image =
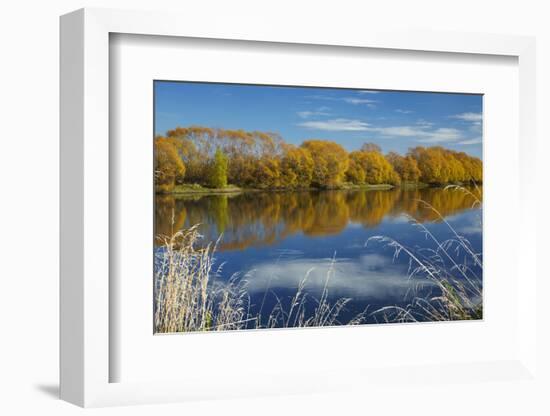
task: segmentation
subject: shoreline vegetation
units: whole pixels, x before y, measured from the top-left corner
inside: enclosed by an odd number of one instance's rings
[[[288,143],[276,133],[190,126],[176,128],[154,138],[154,167],[155,189],[156,193],[226,193],[263,190],[267,191],[345,189],[391,189],[398,186],[406,187],[438,186],[482,183],[482,161],[478,158],[439,146],[411,148],[404,156],[392,151],[384,155],[378,145],[365,142],[359,150],[348,152],[335,141],[310,139],[297,146]]]
[[[434,287],[430,294],[421,296],[414,293],[406,308],[389,305],[370,312],[366,309],[344,322],[340,320],[341,313],[353,298],[340,298],[333,300],[329,297],[330,281],[335,272],[334,258],[325,279],[324,288],[319,298],[308,294],[307,285],[310,271],[305,275],[288,299],[280,299],[266,287],[265,296],[275,296],[276,301],[271,310],[263,310],[263,304],[258,313],[251,313],[250,297],[247,290],[249,274],[245,270],[224,279],[219,279],[222,265],[215,269],[215,253],[222,238],[205,246],[200,244],[201,237],[198,224],[169,236],[163,236],[163,246],[155,255],[154,317],[155,333],[162,333],[251,329],[314,327],[342,325],[354,325],[370,323],[393,323],[482,319],[482,255],[474,250],[470,242],[455,230],[434,207],[424,201],[425,208],[433,211],[450,230],[453,237],[441,242],[422,224],[410,218],[411,222],[436,248],[408,247],[396,240],[385,236],[370,237],[364,245],[379,244],[393,251],[394,259],[404,255],[410,263],[408,275],[404,279],[424,278],[428,280]],[[457,186],[447,186],[445,192],[463,192],[477,199],[475,203],[481,206],[481,201],[470,190]]]
[[[329,190],[388,190],[393,189],[397,186],[391,184],[359,185],[348,183],[344,183],[339,186],[330,188],[316,188],[312,187],[294,188],[275,188],[271,189],[253,188],[243,188],[231,185],[228,185],[223,188],[211,188],[203,186],[199,184],[184,184],[176,185],[169,191],[157,191],[157,194],[175,195],[184,194],[203,194],[207,195],[214,194],[233,194],[249,192],[291,192]],[[420,184],[402,184],[398,187],[422,188],[430,185]]]

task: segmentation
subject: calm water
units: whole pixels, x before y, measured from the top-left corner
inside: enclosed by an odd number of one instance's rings
[[[374,311],[385,306],[406,306],[414,296],[423,296],[433,290],[433,286],[423,276],[409,277],[409,258],[403,253],[394,259],[394,250],[384,244],[367,240],[374,236],[385,236],[393,238],[416,252],[437,247],[415,222],[422,224],[439,240],[443,241],[453,237],[453,229],[468,240],[476,252],[481,252],[482,244],[481,211],[480,206],[473,207],[475,200],[465,192],[435,188],[428,188],[420,190],[354,191],[313,191],[272,193],[254,192],[228,195],[188,196],[175,196],[157,195],[156,200],[156,235],[168,235],[176,230],[200,223],[206,242],[222,236],[216,256],[216,266],[222,266],[219,279],[227,279],[236,273],[246,275],[251,301],[251,312],[271,311],[277,296],[284,304],[293,296],[299,283],[309,271],[307,290],[310,296],[318,297],[324,286],[327,273],[333,262],[334,273],[328,285],[330,299],[353,298],[340,318],[345,322],[363,310]],[[457,262],[464,262],[464,253],[455,253]],[[376,322],[380,317],[372,315],[368,322]],[[474,268],[474,272],[481,279],[482,270]],[[427,208],[421,201],[428,202],[434,209]]]

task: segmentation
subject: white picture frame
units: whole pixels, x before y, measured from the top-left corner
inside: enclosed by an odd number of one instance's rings
[[[176,14],[92,9],[83,9],[61,17],[61,340],[61,398],[83,407],[177,401],[197,399],[336,390],[369,386],[411,373],[418,382],[434,382],[446,370],[467,381],[474,374],[484,374],[469,381],[473,383],[501,378],[519,381],[536,377],[536,271],[535,251],[527,249],[527,242],[535,240],[536,222],[531,178],[535,168],[535,81],[535,43],[533,38],[503,35],[385,31],[377,29],[339,31],[334,34],[314,25],[306,31],[288,28],[283,31],[277,23],[247,27],[239,34],[231,22],[203,26],[200,20],[186,19]],[[192,378],[176,381],[112,382],[110,369],[114,361],[120,359],[110,347],[110,310],[114,309],[109,277],[113,266],[110,257],[111,198],[109,192],[112,167],[109,151],[110,123],[109,36],[116,33],[120,34],[229,40],[253,42],[276,42],[282,44],[329,45],[338,48],[370,48],[390,50],[424,51],[448,54],[498,55],[517,58],[519,70],[519,119],[518,264],[523,274],[517,293],[518,346],[506,359],[466,363],[442,362],[436,365],[419,363],[413,368],[367,367],[331,369],[335,381],[319,382],[319,373],[305,371],[294,373],[268,373],[256,380],[229,385],[223,382],[208,381]],[[324,337],[337,337],[336,331],[326,331]]]

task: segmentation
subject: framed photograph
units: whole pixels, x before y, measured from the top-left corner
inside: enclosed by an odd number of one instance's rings
[[[206,29],[199,21],[180,26],[180,15],[86,9],[61,17],[61,397],[83,407],[277,394],[384,388],[391,380],[400,379],[402,390],[412,383],[481,382],[534,379],[536,338],[536,269],[527,242],[534,240],[536,221],[532,215],[529,176],[534,170],[535,111],[534,42],[532,38],[461,33],[385,32],[373,28],[362,33],[280,30],[274,25],[236,35],[229,24]]]
[[[482,94],[234,84],[155,80],[154,85],[155,120],[154,161],[155,206],[153,308],[155,333],[319,327],[387,323],[477,320],[483,319],[482,180]]]

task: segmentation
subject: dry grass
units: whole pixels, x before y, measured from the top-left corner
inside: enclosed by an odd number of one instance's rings
[[[262,307],[257,315],[251,315],[246,276],[235,275],[225,282],[215,280],[221,269],[213,271],[214,255],[217,244],[210,244],[199,248],[200,236],[197,225],[187,230],[180,231],[170,238],[164,238],[162,249],[157,252],[155,261],[154,322],[156,333],[273,328],[312,327],[342,325],[338,318],[351,298],[340,298],[333,303],[329,301],[328,285],[334,272],[333,266],[329,269],[320,298],[316,299],[306,293],[305,289],[310,272],[308,272],[299,285],[288,306],[274,293],[275,305],[268,313],[262,316]],[[353,325],[364,323],[367,312],[362,312],[345,324]],[[307,306],[315,308],[311,314],[306,312]],[[267,289],[264,299],[269,294]]]
[[[427,227],[410,217],[410,221],[434,244],[435,248],[431,249],[414,249],[406,247],[397,241],[388,237],[382,236],[370,237],[369,241],[379,242],[394,250],[394,259],[403,254],[409,258],[409,267],[408,278],[412,279],[417,277],[426,278],[432,283],[435,289],[427,296],[415,296],[407,307],[388,306],[375,311],[371,314],[385,322],[443,321],[483,319],[483,308],[482,277],[475,270],[483,271],[482,256],[475,251],[468,239],[458,233],[452,225],[431,205],[423,201],[419,201],[427,209],[432,210],[449,229],[453,237],[441,242]],[[482,205],[479,188],[475,188],[475,192],[460,186],[452,185],[444,188],[449,191],[464,192],[470,195],[473,200],[472,208]]]
[[[165,239],[163,250],[156,255],[155,276],[154,315],[155,331],[164,333],[175,332],[239,329],[247,317],[247,294],[241,281],[234,277],[223,285],[218,284],[212,279],[215,275],[212,270],[213,264],[213,255],[216,244],[209,244],[205,247],[197,248],[197,242],[200,237],[197,225],[189,229],[178,232],[172,237]]]
[[[367,317],[366,311],[358,314],[348,321],[344,323],[339,319],[346,306],[353,299],[349,298],[340,298],[332,303],[329,300],[329,283],[334,274],[334,268],[335,260],[333,257],[328,271],[326,275],[322,291],[318,300],[311,296],[305,290],[308,279],[313,269],[309,270],[299,284],[295,294],[293,296],[287,309],[284,308],[283,303],[275,294],[272,295],[276,297],[276,304],[268,316],[266,325],[262,324],[261,308],[256,323],[256,328],[263,328],[316,327],[321,327],[341,325],[357,325],[365,322]],[[313,312],[309,313],[305,309],[313,303],[314,307]]]

